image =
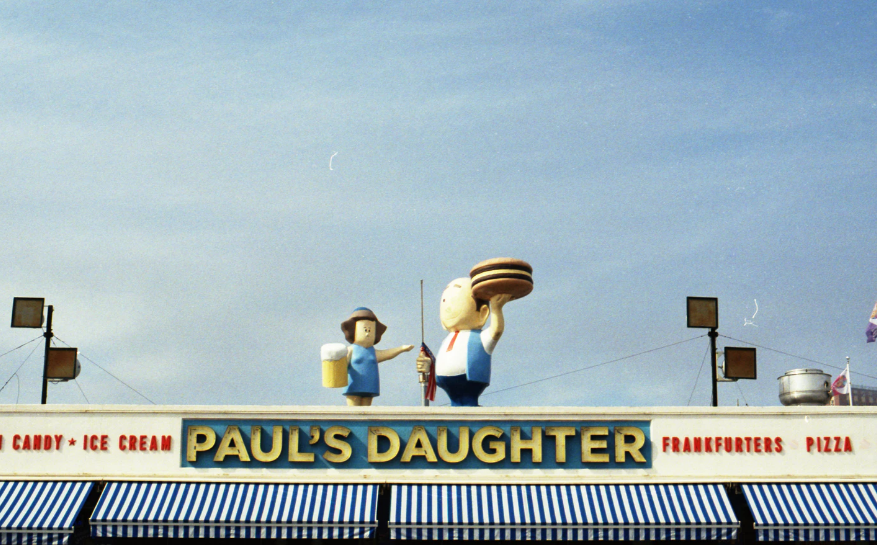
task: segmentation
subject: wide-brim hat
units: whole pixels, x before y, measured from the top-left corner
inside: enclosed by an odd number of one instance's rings
[[[370,309],[362,307],[355,309],[347,320],[341,323],[341,328],[347,342],[354,343],[355,325],[358,320],[370,320],[375,322],[376,326],[375,344],[379,343],[383,334],[386,330],[387,326],[381,323]]]

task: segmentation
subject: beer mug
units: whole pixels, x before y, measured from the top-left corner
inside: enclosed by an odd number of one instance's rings
[[[324,387],[333,388],[339,388],[346,387],[348,383],[347,367],[348,363],[348,352],[347,348],[344,344],[336,343],[326,344],[321,347],[322,371],[322,382]]]

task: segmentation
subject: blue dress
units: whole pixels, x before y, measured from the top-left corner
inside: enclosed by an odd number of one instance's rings
[[[353,344],[351,358],[348,365],[348,386],[343,395],[366,397],[375,397],[380,395],[378,364],[374,347],[366,348]]]

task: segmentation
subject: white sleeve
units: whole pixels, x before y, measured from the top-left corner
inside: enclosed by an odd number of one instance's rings
[[[481,342],[484,349],[488,355],[492,355],[492,353],[497,343],[497,341],[490,336],[486,330],[481,332]]]

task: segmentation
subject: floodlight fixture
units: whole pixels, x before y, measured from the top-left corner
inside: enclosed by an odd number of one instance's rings
[[[718,329],[718,299],[711,297],[693,297],[689,296],[687,299],[687,326],[690,328],[701,328]]]
[[[709,328],[708,335],[710,339],[710,347],[712,376],[712,397],[711,404],[714,408],[718,406],[718,390],[717,386],[718,380],[716,353],[716,344],[718,321],[718,299],[714,297],[693,297],[689,296],[687,299],[687,326],[690,328]]]
[[[14,297],[13,302],[11,328],[41,328],[43,325],[43,320],[44,298],[34,298]]]
[[[66,349],[51,348],[51,341],[53,337],[52,324],[54,307],[48,304],[45,320],[45,330],[43,334],[45,341],[45,348],[43,366],[41,404],[47,404],[48,379],[56,381],[75,379],[79,371],[79,366],[77,358],[77,349]],[[41,328],[43,324],[43,310],[45,302],[45,298],[27,298],[15,297],[13,303],[13,309],[11,327],[30,328]]]
[[[749,379],[753,380],[757,379],[756,356],[756,349],[743,347],[725,347],[724,352],[724,359],[723,374],[726,379]]]
[[[48,355],[46,376],[48,380],[53,382],[62,381],[68,381],[77,377],[80,369],[77,357],[78,353],[78,348],[50,348]]]

